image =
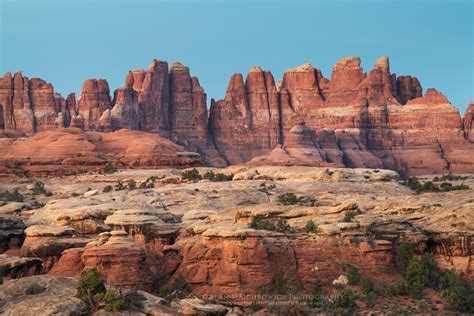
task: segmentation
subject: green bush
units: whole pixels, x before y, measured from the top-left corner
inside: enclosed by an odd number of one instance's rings
[[[264,182],[260,184],[260,188],[259,191],[266,193],[264,194],[268,194],[271,192],[269,191],[273,189],[277,186],[275,184],[271,184],[267,186],[268,185]]]
[[[448,308],[454,311],[465,313],[474,313],[474,304],[471,303],[474,302],[474,291],[470,285],[458,274],[454,271],[445,270],[440,273],[439,287],[442,292],[443,296],[446,300],[448,304]]]
[[[181,174],[181,178],[184,180],[197,181],[202,180],[202,177],[199,172],[196,168],[192,168],[194,169],[183,171]]]
[[[305,229],[307,233],[313,233],[317,231],[317,227],[313,220],[308,220],[306,224]]]
[[[423,183],[419,181],[416,177],[411,177],[401,181],[402,184],[407,186],[418,194],[425,192],[447,192],[457,190],[466,190],[470,188],[469,186],[463,184],[454,186],[450,183],[444,182],[439,186],[435,184],[431,181],[428,181]],[[442,181],[449,178],[441,178],[436,179],[435,177],[434,181],[439,180],[437,181]],[[454,177],[453,179],[459,180],[460,178]]]
[[[334,302],[334,303],[336,310],[336,314],[339,315],[352,315],[356,314],[357,309],[357,305],[356,302],[359,298],[359,296],[355,292],[350,289],[345,289],[340,292],[340,293],[336,298]]]
[[[114,290],[107,290],[104,292],[95,294],[93,297],[95,304],[104,303],[104,309],[107,311],[113,312],[117,312],[123,310],[125,307],[125,303],[124,301],[118,293]]]
[[[18,189],[14,189],[14,191],[13,192],[9,192],[7,189],[4,193],[0,193],[0,198],[11,202],[23,202],[24,200],[24,196],[20,193],[19,193]]]
[[[204,174],[203,178],[214,182],[231,181],[233,178],[234,174],[226,175],[222,173],[214,173],[211,169]]]
[[[115,186],[115,190],[118,191],[125,190],[127,188],[126,185],[124,185],[122,181],[119,181]]]
[[[114,188],[110,185],[108,185],[104,187],[103,192],[106,193],[111,192],[113,189]]]
[[[102,280],[101,280],[99,272],[94,268],[84,271],[76,286],[76,297],[88,303],[93,306],[95,302],[94,297],[98,294],[105,294],[106,290],[105,286]]]
[[[394,262],[399,272],[404,275],[409,263],[413,256],[412,250],[412,246],[410,244],[406,243],[402,243],[398,248],[394,258]]]
[[[376,292],[375,284],[371,278],[364,278],[361,283],[362,287],[362,292],[367,295],[372,292]]]
[[[43,286],[37,283],[29,283],[25,289],[25,293],[29,295],[33,295],[38,294],[44,292],[46,288]]]
[[[52,193],[46,190],[45,187],[44,183],[40,181],[38,181],[34,183],[33,194],[36,195],[42,195],[51,196],[52,194]]]
[[[408,294],[414,299],[421,299],[423,295],[424,284],[423,273],[423,267],[420,261],[414,257],[410,261],[405,272],[405,276],[408,283]]]
[[[262,230],[278,231],[276,232],[286,233],[291,232],[291,228],[286,219],[278,219],[276,223],[272,221],[267,221],[265,220],[265,216],[261,214],[258,214],[253,217],[252,221],[249,225],[250,228],[259,230],[264,229]]]
[[[285,205],[294,205],[302,202],[305,199],[302,197],[298,197],[293,193],[288,193],[278,196],[278,200],[279,202],[284,204]]]
[[[344,219],[343,217],[343,222],[351,222],[354,217],[363,213],[359,210],[355,210],[357,211],[347,211],[345,214]]]
[[[101,171],[99,171],[99,173],[104,174],[112,174],[117,172],[118,171],[116,167],[114,167],[111,163],[107,163]]]
[[[267,230],[275,230],[275,225],[274,223],[269,221],[265,221],[265,216],[260,214],[258,214],[253,217],[252,221],[249,226],[250,226],[250,228],[258,230],[262,229]]]
[[[358,268],[348,265],[343,265],[343,270],[345,273],[347,278],[350,285],[355,285],[359,283],[360,281],[360,274]]]
[[[132,179],[128,181],[127,186],[129,190],[133,190],[137,188],[137,185],[135,180]]]
[[[325,304],[325,299],[322,282],[321,279],[317,278],[313,284],[311,290],[311,297],[308,303],[311,307],[318,308],[323,308]]]

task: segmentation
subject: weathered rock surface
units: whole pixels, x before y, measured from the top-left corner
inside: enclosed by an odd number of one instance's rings
[[[37,258],[20,257],[14,256],[10,256],[6,254],[0,254],[0,276],[6,279],[13,279],[25,277],[40,274],[42,271],[42,263],[41,259]]]
[[[77,315],[89,315],[88,305],[74,296],[76,292],[75,286],[76,282],[73,278],[57,277],[53,277],[45,275],[40,275],[11,280],[0,286],[0,300],[4,303],[0,308],[1,315],[7,315],[11,316],[20,315],[30,316],[41,315],[66,315],[70,316]],[[44,288],[43,292],[30,295],[25,293],[25,289],[31,284],[36,284]]]
[[[342,58],[333,67],[330,79],[325,78],[319,69],[307,64],[286,71],[280,83],[276,84],[270,71],[253,66],[245,78],[239,73],[231,77],[224,100],[212,101],[208,112],[206,102],[206,95],[197,78],[191,76],[189,68],[175,61],[169,69],[167,62],[154,59],[147,70],[131,70],[127,75],[124,86],[116,90],[112,101],[107,81],[94,79],[86,80],[76,104],[73,93],[65,99],[54,93],[52,85],[36,78],[29,79],[16,72],[13,77],[9,72],[0,81],[0,136],[14,138],[56,128],[69,127],[106,132],[116,131],[123,128],[154,133],[184,146],[187,151],[199,152],[204,162],[213,166],[223,166],[248,162],[255,158],[258,163],[313,165],[320,166],[330,164],[359,168],[382,168],[396,170],[405,174],[474,173],[472,126],[472,104],[462,117],[444,95],[434,89],[427,89],[424,95],[420,82],[413,76],[398,76],[391,72],[388,57],[383,56],[376,61],[373,69],[367,75],[362,68],[359,56]],[[303,122],[308,129],[296,137],[294,128],[299,129]],[[4,157],[5,149],[0,148],[0,157]]]
[[[76,171],[89,168],[96,169],[101,168],[108,163],[120,167],[146,166],[150,167],[163,166],[193,166],[203,164],[199,154],[186,154],[184,148],[156,134],[127,130],[122,130],[111,133],[104,133],[92,131],[85,131],[75,128],[57,129],[36,135],[30,138],[13,140],[13,139],[0,141],[0,160],[3,165],[0,170],[4,172],[14,172],[9,166],[15,166],[27,172],[36,173],[47,172],[51,170],[56,173]]]

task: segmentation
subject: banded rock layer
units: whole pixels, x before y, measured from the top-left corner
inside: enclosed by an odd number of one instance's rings
[[[17,73],[13,76],[8,72],[0,81],[0,133],[8,137],[30,136],[38,132],[61,127],[71,127],[108,132],[124,128],[155,133],[201,154],[209,165],[221,166],[248,162],[262,164],[334,165],[339,166],[393,169],[407,174],[458,173],[474,173],[472,118],[474,105],[470,105],[463,118],[442,94],[434,89],[427,89],[424,94],[418,78],[408,76],[397,76],[390,71],[388,56],[379,58],[368,75],[362,68],[358,57],[341,58],[334,67],[330,79],[325,78],[319,69],[307,64],[286,71],[281,81],[276,84],[271,72],[254,66],[245,79],[240,73],[232,76],[224,99],[211,102],[209,112],[206,103],[206,95],[197,78],[190,75],[189,68],[175,61],[169,69],[167,62],[154,60],[147,70],[132,70],[127,74],[124,86],[116,90],[111,99],[108,81],[92,79],[86,81],[77,102],[73,93],[65,99],[54,93],[52,85],[40,79],[29,79]]]

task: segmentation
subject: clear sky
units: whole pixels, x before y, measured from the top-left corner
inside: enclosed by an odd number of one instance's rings
[[[464,112],[468,101],[474,98],[473,40],[473,0],[429,0],[265,1],[179,1],[112,0],[108,1],[52,0],[0,0],[1,22],[0,72],[21,70],[27,77],[40,77],[52,83],[57,91],[65,96],[70,92],[80,93],[83,81],[89,78],[106,78],[112,91],[123,85],[128,70],[148,67],[153,57],[170,62],[177,60],[190,67],[192,75],[198,76],[209,97],[219,99],[224,96],[230,75],[237,72],[246,74],[251,66],[258,65],[271,70],[277,82],[285,70],[306,63],[321,68],[325,77],[330,77],[330,70],[339,58],[353,55],[360,56],[365,70],[370,71],[379,55],[390,56],[391,70],[398,75],[413,75],[418,77],[424,89],[435,87],[446,95],[450,101]]]

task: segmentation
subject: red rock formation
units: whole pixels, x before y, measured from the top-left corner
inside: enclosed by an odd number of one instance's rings
[[[100,130],[99,118],[105,110],[113,108],[112,107],[109,88],[107,81],[103,79],[95,80],[97,79],[89,79],[84,82],[82,90],[77,102],[78,110],[78,114],[82,115],[84,119],[84,128],[92,130]]]
[[[474,123],[473,125],[474,117],[474,101],[470,101],[467,109],[464,116],[463,121],[463,125],[466,138],[472,142],[474,142]]]
[[[111,163],[117,166],[126,166],[131,167],[138,166],[145,167],[168,166],[197,166],[202,164],[201,159],[197,153],[186,153],[183,147],[176,144],[155,134],[136,131],[122,130],[111,133],[103,133],[91,131],[87,132],[74,128],[58,129],[38,134],[30,138],[0,142],[0,159],[2,163],[1,172],[13,172],[7,166],[16,164],[28,172],[36,173],[45,172],[51,172],[51,166],[55,166],[55,172],[70,172],[79,169],[89,168],[96,169],[100,168],[107,163]]]
[[[278,96],[272,74],[268,71],[262,71],[260,67],[255,67],[250,70],[245,85],[241,74],[232,75],[224,100],[211,103],[209,126],[216,146],[229,163],[236,163],[248,160],[255,156],[267,153],[280,142],[279,109]]]
[[[461,121],[459,113],[442,94],[433,89],[428,89],[423,97],[419,79],[409,76],[397,76],[390,71],[388,56],[379,58],[370,72],[365,75],[358,57],[341,58],[333,68],[330,80],[324,78],[320,70],[308,64],[285,71],[281,82],[276,86],[271,72],[255,67],[251,69],[245,81],[240,73],[232,76],[224,100],[212,101],[208,117],[206,95],[197,78],[191,76],[188,68],[175,61],[170,70],[166,62],[154,60],[147,70],[133,70],[128,73],[123,87],[116,90],[111,103],[107,82],[103,80],[86,80],[77,105],[72,94],[65,100],[54,93],[51,85],[39,79],[29,80],[18,73],[13,76],[8,72],[0,81],[0,136],[16,137],[58,127],[75,127],[107,132],[125,128],[157,133],[185,147],[189,151],[200,151],[206,163],[216,166],[246,162],[256,157],[265,162],[264,156],[275,150],[272,157],[292,155],[284,148],[299,148],[300,154],[308,150],[308,142],[295,142],[289,131],[302,122],[317,135],[310,151],[318,151],[323,163],[341,163],[353,167],[388,168],[411,174],[465,172],[472,172],[474,165],[472,154],[472,104]]]

